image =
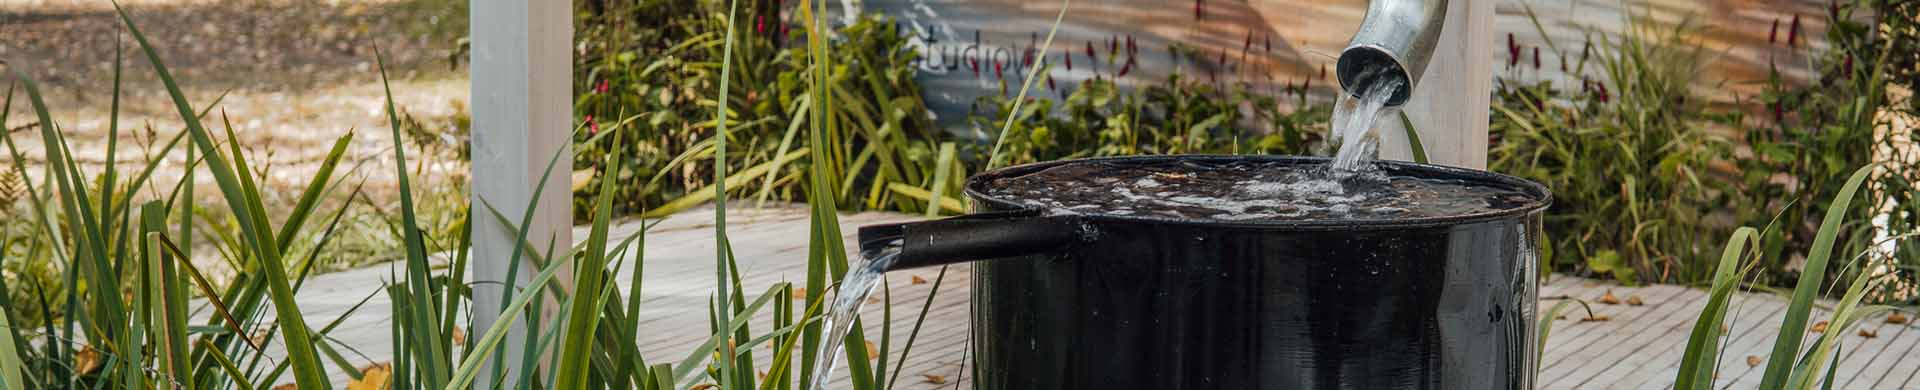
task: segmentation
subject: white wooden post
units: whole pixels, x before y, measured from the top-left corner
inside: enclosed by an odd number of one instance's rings
[[[1489,113],[1493,72],[1494,0],[1456,0],[1450,1],[1442,32],[1420,83],[1403,109],[1416,128],[1431,163],[1485,170],[1487,162]],[[1381,139],[1380,157],[1388,159],[1412,160],[1411,150],[1398,117],[1386,117],[1376,128]]]
[[[569,179],[571,168],[571,49],[573,32],[570,0],[476,0],[471,3],[471,92],[473,128],[471,173],[474,240],[472,272],[474,335],[480,335],[500,316],[502,284],[510,267],[520,267],[518,285],[523,286],[537,270],[527,264],[509,264],[509,257],[516,248],[513,235],[487,209],[488,204],[516,223],[530,206],[536,211],[528,229],[528,241],[542,249],[552,241],[558,260],[571,258],[565,251],[571,247],[571,201]],[[518,368],[526,322],[518,322],[505,339],[504,365]],[[532,201],[533,193],[547,164],[558,153],[560,158],[537,203]],[[551,302],[541,302],[542,326],[552,326],[556,309]],[[481,375],[475,388],[491,388],[491,378]],[[512,388],[514,377],[510,375],[502,387]],[[568,278],[556,278],[554,283],[563,283]]]

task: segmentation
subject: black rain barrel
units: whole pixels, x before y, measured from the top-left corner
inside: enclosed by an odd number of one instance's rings
[[[995,179],[1022,175],[1066,164],[1093,162],[1112,164],[1214,163],[1240,161],[1325,164],[1324,157],[1172,156],[1059,161],[1006,168],[971,177],[967,189],[975,214],[933,221],[862,227],[862,250],[900,250],[895,269],[981,260],[973,266],[971,341],[975,390],[1075,389],[1532,389],[1534,361],[1538,225],[1551,194],[1540,184],[1488,172],[1401,162],[1376,163],[1391,174],[1500,187],[1524,193],[1531,201],[1505,210],[1456,216],[1356,221],[1225,221],[1051,212],[987,194]]]

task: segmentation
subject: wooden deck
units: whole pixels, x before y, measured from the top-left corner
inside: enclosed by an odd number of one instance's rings
[[[1672,380],[1688,331],[1707,295],[1700,290],[1667,285],[1624,287],[1610,282],[1558,276],[1542,287],[1543,309],[1561,296],[1593,300],[1609,290],[1622,300],[1636,296],[1646,303],[1641,306],[1594,304],[1595,313],[1611,317],[1607,322],[1581,322],[1578,310],[1555,322],[1541,365],[1541,389],[1661,389]],[[677,361],[707,336],[706,304],[713,287],[711,209],[678,214],[660,223],[648,233],[640,339],[648,361]],[[967,342],[969,273],[965,267],[950,268],[913,352],[901,374],[900,389],[966,388],[965,347]],[[807,232],[805,209],[779,208],[737,211],[729,220],[730,234],[748,290],[757,290],[781,281],[803,282]],[[1890,325],[1874,317],[1862,326],[1879,337],[1847,336],[1836,389],[1920,389],[1920,331],[1911,325]],[[1748,356],[1765,357],[1787,302],[1770,294],[1740,294],[1735,300],[1720,382],[1728,389],[1756,388],[1759,368],[1748,366]],[[401,273],[384,265],[318,276],[298,296],[314,324],[324,324],[376,291],[390,276]],[[356,350],[341,349],[354,364],[388,361],[390,354],[388,306],[384,294],[376,295],[328,338]],[[931,292],[937,268],[890,274],[895,337],[903,341],[926,295]],[[843,231],[851,236],[859,225],[916,219],[900,214],[866,213],[842,215]],[[867,324],[877,324],[884,305],[868,305]],[[639,224],[629,223],[616,227],[616,238],[632,233]],[[927,383],[924,374],[941,376],[946,385]],[[631,268],[626,268],[617,280],[627,280]],[[754,324],[757,331],[767,329],[765,321]],[[878,335],[877,325],[871,325],[867,334]],[[336,381],[344,382],[344,374],[335,372]],[[929,282],[913,284],[916,276]]]

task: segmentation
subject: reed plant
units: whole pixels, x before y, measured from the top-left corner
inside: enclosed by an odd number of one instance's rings
[[[1818,79],[1804,85],[1786,81],[1777,69],[1762,84],[1760,96],[1741,96],[1730,105],[1703,94],[1697,77],[1714,54],[1698,44],[1699,28],[1690,17],[1666,26],[1632,12],[1620,34],[1593,33],[1581,47],[1547,39],[1544,50],[1565,63],[1566,78],[1523,81],[1541,65],[1523,60],[1529,51],[1510,42],[1511,65],[1496,87],[1489,169],[1538,180],[1556,191],[1556,208],[1547,215],[1549,269],[1567,270],[1629,282],[1709,283],[1715,274],[1717,250],[1696,237],[1731,235],[1739,226],[1764,224],[1778,218],[1779,228],[1762,232],[1766,263],[1756,265],[1755,282],[1775,286],[1790,285],[1809,263],[1800,254],[1809,251],[1828,199],[1835,197],[1851,169],[1887,158],[1901,159],[1873,176],[1864,200],[1842,211],[1851,216],[1840,232],[1839,244],[1853,253],[1865,248],[1877,233],[1895,236],[1913,232],[1913,180],[1920,179],[1920,170],[1909,155],[1879,156],[1881,150],[1898,150],[1887,113],[1912,116],[1889,90],[1889,64],[1901,56],[1889,50],[1894,43],[1854,16],[1869,4],[1837,3],[1829,11],[1828,48],[1820,51],[1784,42],[1769,50],[1786,58],[1809,58],[1805,67],[1818,70]],[[1877,299],[1911,299],[1911,266],[1920,256],[1910,243],[1900,243],[1900,250],[1874,270],[1892,270],[1908,282],[1890,284],[1875,295]],[[1890,222],[1876,228],[1870,215],[1887,215]]]

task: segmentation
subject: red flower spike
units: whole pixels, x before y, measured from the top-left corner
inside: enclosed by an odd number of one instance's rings
[[[1126,47],[1130,55],[1132,54],[1136,54],[1138,50],[1133,36],[1129,33],[1126,38]]]
[[[1775,18],[1772,23],[1772,26],[1769,35],[1769,45],[1777,44],[1778,40],[1777,40],[1779,24],[1779,19]]]
[[[1540,51],[1540,47],[1533,47],[1533,65],[1534,69],[1538,70],[1541,66]]]
[[[602,94],[606,94],[610,89],[608,81],[603,79],[599,83],[595,88],[596,93]]]
[[[1311,84],[1312,78],[1306,78],[1301,87],[1301,90],[1306,91],[1311,91]]]
[[[1068,53],[1063,53],[1063,56],[1066,70],[1071,71],[1073,68],[1071,58],[1072,56],[1070,52],[1066,52]]]
[[[764,15],[756,15],[755,22],[755,28],[756,34],[764,34],[766,30],[764,20]]]
[[[1002,73],[1003,63],[995,61],[994,64],[994,73],[996,78],[1004,78]]]
[[[1264,40],[1265,52],[1272,52],[1272,43],[1270,34],[1263,34]]]
[[[1840,72],[1841,78],[1844,79],[1850,79],[1852,73],[1854,68],[1854,57],[1850,54],[1845,57],[1843,67]]]
[[[1203,0],[1195,0],[1194,5],[1194,16],[1196,20],[1201,20],[1204,18],[1203,5]]]
[[[1047,84],[1048,90],[1051,91],[1055,90],[1055,83],[1054,78],[1048,75],[1046,80]]]
[[[597,123],[592,115],[585,115],[584,120],[588,126],[590,135],[597,134],[598,130]]]
[[[1252,43],[1251,36],[1251,30],[1248,30],[1243,41],[1243,53],[1249,51]]]
[[[1125,63],[1118,73],[1117,72],[1116,78],[1124,77],[1129,73],[1135,62],[1130,60]]]
[[[1787,45],[1790,47],[1797,47],[1798,38],[1798,34],[1800,30],[1800,16],[1797,14],[1793,17],[1787,40]]]
[[[1089,40],[1085,44],[1085,53],[1087,57],[1091,60],[1097,61],[1096,53],[1093,46]]]

